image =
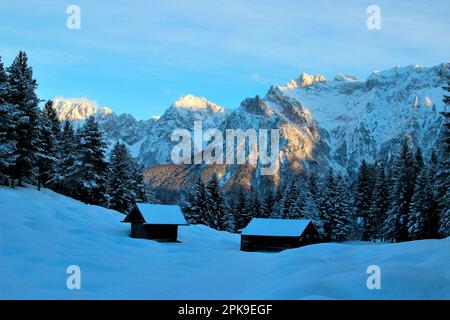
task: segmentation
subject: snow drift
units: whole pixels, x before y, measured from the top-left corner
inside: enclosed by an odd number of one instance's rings
[[[450,299],[450,239],[420,241],[397,244],[350,243],[334,244],[321,244],[275,253],[249,253],[239,251],[239,236],[225,232],[219,232],[200,225],[180,228],[180,243],[165,243],[129,238],[129,226],[119,222],[124,218],[120,213],[99,207],[87,205],[47,190],[39,192],[31,188],[19,188],[14,191],[0,186],[0,299],[244,299]],[[67,290],[66,285],[66,268],[70,265],[78,265],[81,269],[81,290]],[[366,285],[368,276],[366,272],[368,265],[378,265],[381,269],[381,290],[369,290]]]

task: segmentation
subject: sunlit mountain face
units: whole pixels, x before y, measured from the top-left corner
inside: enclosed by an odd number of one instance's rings
[[[331,81],[320,75],[309,75],[305,73],[283,86],[274,85],[270,87],[265,97],[245,98],[237,109],[226,109],[204,98],[187,95],[177,100],[159,117],[153,117],[145,121],[138,121],[131,114],[118,115],[105,107],[99,107],[95,102],[81,99],[55,99],[54,105],[61,120],[83,121],[86,117],[93,115],[98,118],[111,143],[118,140],[125,141],[141,164],[146,167],[152,187],[177,190],[181,185],[189,185],[200,175],[216,172],[223,178],[223,183],[229,190],[237,185],[246,188],[264,183],[276,184],[284,173],[312,171],[322,176],[328,166],[339,172],[353,174],[363,158],[371,162],[381,158],[388,160],[399,149],[399,142],[407,133],[411,138],[412,143],[426,154],[433,148],[442,124],[440,113],[445,108],[442,99],[445,79],[449,74],[449,63],[445,63],[431,67],[411,66],[397,67],[384,71],[375,71],[364,82],[351,75],[338,74]],[[175,129],[193,130],[195,121],[201,121],[203,130],[215,127],[224,132],[228,129],[280,129],[279,169],[273,177],[262,177],[255,165],[222,165],[214,166],[200,165],[174,166],[171,159],[171,151],[175,144],[170,138]]]

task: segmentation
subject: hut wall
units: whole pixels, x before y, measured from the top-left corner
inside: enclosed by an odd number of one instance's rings
[[[303,246],[320,242],[319,235],[317,231],[312,224],[309,224],[302,236],[300,242],[301,242],[301,246]]]
[[[148,240],[149,239],[171,242],[176,242],[177,240],[178,230],[178,226],[176,225],[145,225]]]
[[[281,251],[285,249],[294,248],[301,246],[300,237],[285,237],[263,236],[259,236],[241,235],[241,251]]]
[[[147,231],[144,225],[140,222],[132,222],[131,225],[131,237],[136,238],[147,238]]]

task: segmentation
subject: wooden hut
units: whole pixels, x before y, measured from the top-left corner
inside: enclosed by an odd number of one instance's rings
[[[318,242],[319,238],[319,233],[311,220],[305,219],[269,219],[255,218],[241,231],[241,251],[281,251],[285,249],[294,248]]]
[[[178,234],[178,226],[187,224],[180,207],[175,205],[159,205],[138,203],[135,206],[125,218],[122,222],[131,223],[131,232],[130,236],[134,238],[140,238],[171,242],[176,242]]]

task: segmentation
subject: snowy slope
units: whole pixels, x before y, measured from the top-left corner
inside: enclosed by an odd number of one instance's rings
[[[132,239],[128,237],[129,225],[120,223],[124,216],[116,212],[95,206],[89,206],[47,190],[39,192],[31,188],[23,188],[12,190],[0,187],[0,299],[22,298],[43,299],[57,298],[68,299],[122,299],[126,298],[147,299],[225,298],[234,299],[248,298],[259,299],[324,299],[450,299],[450,239],[421,241],[398,244],[370,244],[364,243],[320,244],[278,253],[247,253],[239,251],[239,236],[223,232],[218,232],[203,226],[182,227],[180,234],[181,243],[160,243],[147,240]],[[373,264],[380,265],[382,273],[382,290],[368,290],[366,286],[366,268]],[[66,287],[66,267],[75,264],[81,268],[82,275],[81,290],[69,291]]]

